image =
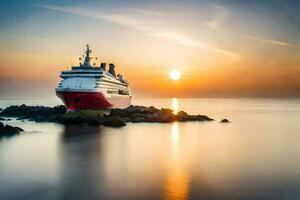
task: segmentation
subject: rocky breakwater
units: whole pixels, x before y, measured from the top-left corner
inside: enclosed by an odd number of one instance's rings
[[[11,106],[6,108],[0,112],[0,116],[9,117],[16,117],[20,120],[29,120],[37,122],[53,122],[65,124],[84,124],[101,125],[115,127],[120,127],[125,126],[127,122],[138,123],[144,122],[149,123],[168,123],[176,121],[182,122],[193,121],[212,121],[212,119],[204,115],[190,115],[183,111],[180,111],[176,114],[174,114],[173,110],[164,108],[160,109],[156,108],[152,106],[148,107],[142,106],[130,106],[126,108],[122,109],[112,109],[108,112],[99,111],[91,110],[84,110],[71,112],[67,112],[64,106],[47,107],[43,106],[30,106],[23,105],[19,106]]]

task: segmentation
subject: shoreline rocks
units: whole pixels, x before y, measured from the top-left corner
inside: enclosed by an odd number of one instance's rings
[[[19,135],[21,131],[22,133],[24,130],[18,127],[14,127],[6,124],[5,126],[1,121],[0,123],[0,138],[4,137],[8,137],[16,135]]]
[[[148,107],[144,106],[136,106],[132,105],[126,108],[122,109],[117,108],[115,109],[111,109],[109,113],[106,113],[102,111],[92,110],[83,110],[71,112],[66,112],[65,107],[61,105],[53,107],[37,106],[28,106],[24,105],[18,106],[10,106],[6,108],[0,112],[0,116],[9,117],[17,117],[17,120],[28,120],[38,122],[52,122],[64,124],[82,124],[101,125],[115,127],[119,127],[126,126],[126,122],[139,123],[168,123],[176,121],[182,122],[195,121],[210,121],[214,120],[204,115],[190,115],[183,111],[179,111],[176,115],[172,109],[163,108],[159,109],[152,106]]]

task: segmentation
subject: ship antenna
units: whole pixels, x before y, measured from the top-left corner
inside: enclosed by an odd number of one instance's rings
[[[86,67],[91,67],[90,61],[91,59],[90,54],[92,51],[90,49],[88,44],[86,45],[85,58],[83,66]]]

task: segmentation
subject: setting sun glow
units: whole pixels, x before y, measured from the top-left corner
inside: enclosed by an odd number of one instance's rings
[[[179,80],[181,78],[181,74],[179,70],[171,70],[169,73],[170,78],[173,80]]]

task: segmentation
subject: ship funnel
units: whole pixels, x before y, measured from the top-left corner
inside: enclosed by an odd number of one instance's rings
[[[116,76],[115,72],[114,68],[115,68],[114,64],[110,63],[109,66],[109,71],[108,72],[114,76],[115,78]]]
[[[104,71],[106,70],[106,63],[101,63],[100,68],[101,69]]]

